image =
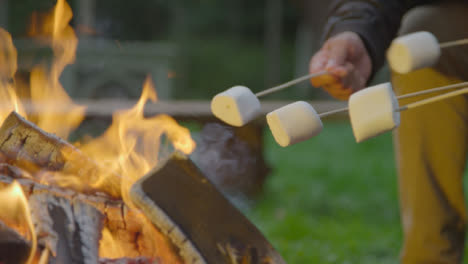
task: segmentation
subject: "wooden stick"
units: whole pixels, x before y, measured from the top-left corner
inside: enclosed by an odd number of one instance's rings
[[[456,41],[450,41],[439,44],[440,48],[447,48],[455,46],[465,45],[468,44],[468,38],[464,38],[466,39],[454,40]]]
[[[290,81],[280,85],[273,87],[257,93],[255,95],[258,97],[260,97],[271,94],[284,89],[301,82],[307,80],[311,78],[317,77],[321,75],[327,74],[327,72],[325,71],[322,71],[318,72],[306,75]]]
[[[468,93],[468,86],[463,89],[447,93],[437,96],[415,102],[401,107],[396,110],[400,112],[403,111],[421,106],[438,101],[456,96],[466,93]]]
[[[321,75],[327,74],[326,70],[320,72],[314,73],[303,76],[285,83],[265,90],[254,94],[258,97],[260,97],[271,94],[284,89],[301,82]],[[447,48],[455,46],[465,45],[468,44],[468,38],[464,38],[466,39],[463,39],[452,41],[441,43],[439,44],[440,48]]]
[[[324,117],[338,113],[344,112],[348,111],[349,107],[345,107],[343,108],[337,109],[325,112],[318,114],[318,116],[322,118],[323,117]]]
[[[445,86],[441,87],[434,88],[407,94],[403,95],[397,96],[397,99],[404,99],[413,97],[426,94],[437,92],[439,92],[452,89],[461,88],[468,86],[468,82],[461,82],[463,83],[459,83]],[[319,117],[324,117],[338,113],[345,112],[349,110],[349,109],[350,108],[347,107],[343,108],[329,111],[322,113],[319,114]],[[431,97],[433,98],[428,98],[431,99],[436,97]],[[417,102],[421,102],[423,101],[419,101]]]
[[[450,85],[439,87],[434,88],[416,92],[406,94],[397,96],[397,99],[404,99],[413,97],[430,93],[438,92],[453,89],[460,88],[468,86],[468,82],[461,82],[463,83],[458,83]]]

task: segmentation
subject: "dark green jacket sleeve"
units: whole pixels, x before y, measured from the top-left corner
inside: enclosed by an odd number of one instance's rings
[[[332,0],[330,6],[330,10],[324,33],[324,39],[328,39],[332,36],[345,31],[351,31],[357,33],[362,38],[371,57],[373,68],[373,74],[381,67],[385,58],[385,52],[392,40],[396,35],[399,28],[401,20],[405,12],[417,5],[429,3],[435,1],[399,0]]]

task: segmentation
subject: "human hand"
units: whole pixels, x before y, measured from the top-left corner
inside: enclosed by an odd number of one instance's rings
[[[341,100],[347,100],[352,93],[364,88],[370,76],[372,69],[372,62],[364,44],[359,35],[353,32],[343,32],[327,40],[322,47],[312,58],[309,65],[309,72],[314,73],[326,70],[329,74],[322,75],[311,79],[312,86],[321,87],[334,97]]]

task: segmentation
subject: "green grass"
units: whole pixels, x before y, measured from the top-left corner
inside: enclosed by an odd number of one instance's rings
[[[274,169],[267,182],[264,192],[255,205],[246,212],[248,216],[280,253],[288,263],[352,264],[398,263],[402,238],[399,215],[397,182],[391,132],[359,144],[355,143],[349,122],[327,122],[321,134],[311,140],[286,148],[281,148],[276,144],[269,131],[265,131],[265,152],[267,160]],[[465,258],[464,263],[468,263],[468,244],[465,248]],[[465,172],[464,187],[468,189],[468,178]]]
[[[266,185],[265,191],[254,207],[247,212],[248,216],[263,232],[285,259],[289,263],[397,263],[400,245],[401,235],[399,220],[396,177],[391,137],[389,133],[360,144],[355,144],[349,122],[330,122],[325,124],[324,131],[317,137],[309,141],[286,148],[278,147],[269,132],[266,133],[266,156],[274,170]]]

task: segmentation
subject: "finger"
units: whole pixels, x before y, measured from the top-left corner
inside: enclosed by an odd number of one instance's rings
[[[343,66],[339,67],[335,67],[331,69],[329,69],[329,72],[337,77],[340,81],[343,87],[343,89],[350,89],[353,91],[357,91],[361,89],[365,86],[366,80],[358,70],[355,66],[354,64],[348,62]]]
[[[355,66],[351,63],[347,62],[343,67],[340,67],[338,75],[339,74],[340,74],[342,78],[342,82],[343,86],[347,87],[347,88],[355,86],[355,82],[357,81],[357,74]]]
[[[349,88],[353,91],[357,91],[362,89],[365,87],[367,80],[358,69],[354,64],[348,63],[345,67],[347,72],[348,72],[346,76],[342,79],[343,84],[345,88]]]
[[[309,72],[311,73],[318,72],[324,70],[328,61],[328,56],[326,52],[322,50],[318,52],[312,57],[312,58],[309,65]]]
[[[327,45],[328,57],[328,62],[326,67],[329,68],[340,66],[341,66],[345,63],[348,56],[348,49],[346,46],[346,42],[342,41],[334,41]]]
[[[356,88],[358,89],[352,89],[355,91],[365,88],[367,83],[367,78],[363,77],[364,76],[359,76],[359,87]]]
[[[347,76],[349,72],[349,69],[345,66],[333,66],[331,67],[327,67],[326,70],[328,72],[336,77],[336,78],[341,79]]]

